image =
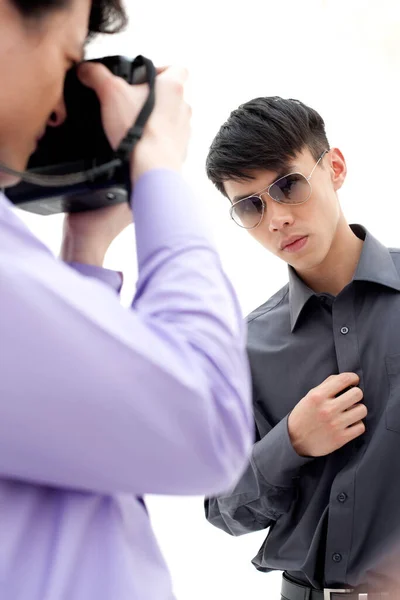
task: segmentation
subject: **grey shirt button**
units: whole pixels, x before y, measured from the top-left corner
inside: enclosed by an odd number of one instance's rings
[[[342,558],[342,555],[339,553],[334,553],[332,556],[333,561],[337,563],[341,562]]]
[[[337,499],[340,503],[345,503],[348,497],[343,491],[342,493],[338,494]]]
[[[349,332],[349,328],[345,326],[340,329],[342,330],[340,330],[343,335],[345,335]]]

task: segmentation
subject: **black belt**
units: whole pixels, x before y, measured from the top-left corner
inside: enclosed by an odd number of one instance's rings
[[[297,583],[290,580],[283,574],[281,593],[283,598],[287,600],[400,600],[400,589],[398,594],[381,593],[376,591],[370,592],[361,592],[350,588],[346,589],[327,589],[320,590]]]

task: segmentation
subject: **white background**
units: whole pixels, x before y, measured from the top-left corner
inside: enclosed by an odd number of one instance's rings
[[[400,62],[400,4],[392,0],[234,0],[205,0],[198,2],[179,0],[128,0],[131,23],[126,34],[96,41],[89,52],[89,57],[111,54],[146,55],[158,65],[179,64],[189,67],[191,82],[188,97],[193,107],[193,135],[185,174],[210,217],[225,268],[237,289],[244,313],[248,312],[263,302],[287,281],[286,267],[268,254],[229,219],[227,201],[219,195],[205,177],[204,165],[209,145],[220,126],[239,104],[257,96],[276,95],[300,99],[318,110],[325,119],[331,145],[339,147],[347,159],[349,176],[340,196],[348,221],[362,223],[387,246],[400,246],[399,224],[400,180],[398,173],[399,119],[398,77]],[[156,534],[172,573],[177,600],[260,600],[279,596],[280,574],[259,574],[249,562],[264,540],[264,531],[239,538],[232,538],[208,524],[203,517],[202,498],[147,498]],[[134,249],[134,227],[120,236],[108,253],[106,267],[124,270],[126,278],[123,300],[127,304],[134,291],[136,272]],[[57,254],[61,236],[61,217],[36,217],[25,213],[21,216],[35,233]]]

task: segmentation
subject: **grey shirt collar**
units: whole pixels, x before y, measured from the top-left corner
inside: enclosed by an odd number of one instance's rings
[[[389,249],[384,246],[375,238],[361,225],[354,224],[350,226],[357,237],[364,240],[363,248],[353,281],[364,281],[373,282],[400,291],[400,278],[391,257]],[[289,266],[289,296],[291,327],[292,333],[304,307],[310,298],[317,294],[306,285],[298,275],[293,267]]]

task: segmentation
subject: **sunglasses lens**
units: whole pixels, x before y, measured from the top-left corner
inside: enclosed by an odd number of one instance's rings
[[[270,196],[279,203],[288,204],[299,204],[304,202],[309,198],[311,191],[311,187],[307,179],[300,174],[291,174],[281,178],[272,185],[269,191]]]
[[[236,204],[231,207],[231,215],[236,224],[244,228],[249,229],[256,227],[261,221],[263,214],[263,203],[259,198],[254,196],[254,197],[247,198],[237,202]]]

